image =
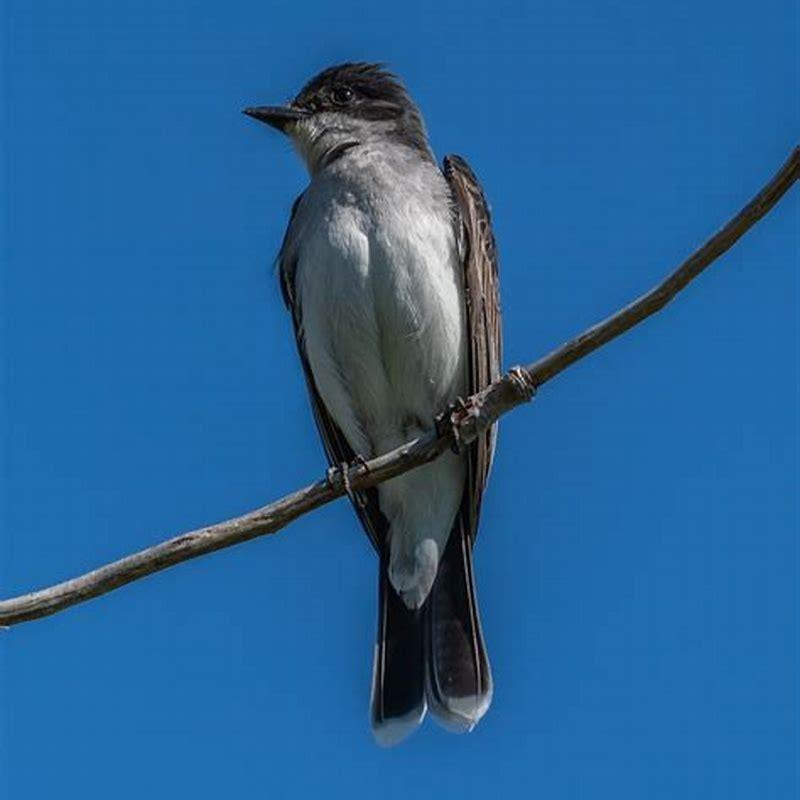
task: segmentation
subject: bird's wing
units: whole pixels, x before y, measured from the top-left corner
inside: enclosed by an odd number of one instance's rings
[[[292,317],[296,342],[304,373],[315,420],[329,463],[336,467],[353,462],[356,456],[342,432],[333,419],[319,394],[305,350],[301,314],[301,310],[297,302],[294,289],[297,255],[290,243],[292,238],[290,234],[303,194],[294,201],[289,222],[278,257],[281,288],[284,301]],[[354,508],[372,544],[380,554],[385,539],[388,523],[379,508],[377,490],[373,489],[353,492]]]
[[[501,320],[497,256],[489,209],[478,180],[466,162],[460,156],[450,155],[445,158],[443,170],[451,189],[456,211],[460,251],[463,267],[469,341],[468,376],[468,393],[472,395],[486,387],[500,376],[502,351],[501,334]],[[487,482],[496,444],[496,425],[481,436],[469,450],[469,465],[468,484],[464,499],[466,515],[469,524],[471,540],[475,538],[483,493]]]

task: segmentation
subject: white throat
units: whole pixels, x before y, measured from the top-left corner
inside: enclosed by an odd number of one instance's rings
[[[354,146],[380,142],[388,136],[394,127],[391,121],[381,121],[361,120],[334,113],[319,113],[294,123],[288,132],[297,151],[312,177],[327,165],[340,152]]]

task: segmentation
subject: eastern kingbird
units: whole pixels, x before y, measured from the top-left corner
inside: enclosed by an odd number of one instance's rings
[[[440,170],[430,147],[421,114],[398,78],[376,64],[349,63],[329,68],[312,79],[289,105],[247,108],[244,113],[289,135],[310,173],[310,184],[295,202],[279,256],[282,292],[291,316],[316,422],[332,466],[376,456],[432,430],[435,416],[458,400],[483,388],[500,375],[501,340],[496,253],[488,208],[477,179],[463,159],[449,155]],[[480,624],[473,574],[472,549],[495,443],[494,429],[461,454],[449,452],[433,462],[370,489],[350,494],[354,508],[380,559],[378,628],[371,700],[373,732],[380,745],[396,744],[419,725],[428,709],[449,729],[468,732],[481,719],[492,701],[492,680]]]

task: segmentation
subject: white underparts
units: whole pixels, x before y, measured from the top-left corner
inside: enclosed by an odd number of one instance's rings
[[[391,553],[388,573],[390,581],[407,607],[414,610],[421,606],[428,595],[435,579],[438,567],[439,555],[438,545],[433,539],[427,538],[417,543],[401,536],[392,535],[390,545]]]
[[[431,589],[436,576],[440,557],[444,550],[460,502],[465,476],[465,468],[462,458],[448,452],[436,461],[387,482],[378,494],[382,511],[391,522],[389,580],[408,608],[417,609],[423,604]]]
[[[377,145],[355,147],[316,174],[299,204],[288,247],[296,251],[295,287],[306,355],[321,399],[355,453],[367,457],[381,454],[431,430],[435,415],[466,390],[466,326],[462,276],[446,181],[436,166],[403,147],[384,142]],[[428,596],[463,494],[466,471],[465,457],[449,453],[433,462],[378,486],[380,508],[390,525],[390,581],[409,608],[418,608]],[[298,145],[313,162],[319,151],[308,144],[320,137],[298,136]]]

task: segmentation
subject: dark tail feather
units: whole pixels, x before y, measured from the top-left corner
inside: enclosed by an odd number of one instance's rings
[[[382,558],[379,579],[379,611],[378,630],[374,663],[371,708],[373,732],[378,743],[384,746],[391,746],[400,742],[420,724],[426,713],[425,688],[424,626],[424,609],[409,610],[389,583],[386,560]]]
[[[489,663],[481,630],[472,568],[472,544],[461,512],[457,518],[438,568],[438,573],[430,595],[424,607],[427,620],[427,701],[433,715],[448,729],[461,732],[471,730],[487,710],[491,702],[493,686]]]

